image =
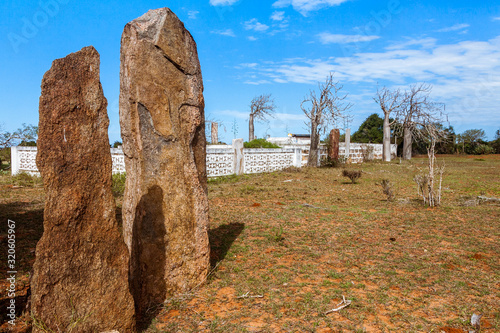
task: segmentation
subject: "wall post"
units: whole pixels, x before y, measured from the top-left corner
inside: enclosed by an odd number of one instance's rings
[[[19,171],[20,162],[19,159],[19,147],[17,146],[12,146],[11,149],[11,173],[13,176],[17,174]]]
[[[244,166],[243,145],[243,140],[242,138],[240,139],[233,139],[232,141],[232,145],[234,152],[234,173],[237,175],[242,175],[244,172]]]

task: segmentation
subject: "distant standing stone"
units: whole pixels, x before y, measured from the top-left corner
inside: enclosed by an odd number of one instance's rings
[[[34,320],[55,332],[98,332],[112,330],[123,332],[135,332],[134,302],[129,290],[128,275],[129,255],[118,226],[115,215],[115,204],[111,189],[111,159],[108,135],[107,103],[100,82],[100,61],[98,52],[92,47],[85,47],[80,51],[54,61],[51,68],[43,77],[39,109],[40,114],[37,165],[43,178],[46,195],[44,215],[44,233],[37,245],[32,282],[32,313]],[[47,332],[34,325],[34,332]]]
[[[206,174],[206,148],[202,75],[195,42],[180,20],[167,8],[152,10],[125,26],[121,41],[120,102],[120,121],[127,178],[123,205],[124,237],[131,254],[131,283],[138,313],[144,315],[149,306],[162,303],[168,295],[187,291],[201,284],[206,278],[209,269],[208,206]]]
[[[340,136],[340,132],[339,129],[332,129],[329,136],[328,157],[332,160],[337,160],[339,157]]]

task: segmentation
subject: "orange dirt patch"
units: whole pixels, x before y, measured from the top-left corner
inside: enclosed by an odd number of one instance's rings
[[[454,328],[450,327],[442,327],[438,330],[440,330],[440,333],[442,332],[445,333],[467,333],[461,329]]]

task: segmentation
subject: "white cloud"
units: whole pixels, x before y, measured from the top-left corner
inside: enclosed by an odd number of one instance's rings
[[[236,36],[232,30],[233,29],[227,29],[225,30],[217,30],[211,31],[211,33],[215,34],[224,35],[222,36],[236,37]]]
[[[283,11],[274,11],[270,18],[275,21],[282,21],[284,20],[284,16],[285,12]]]
[[[493,21],[500,21],[500,17],[493,17]]]
[[[373,90],[377,82],[394,87],[405,87],[414,82],[427,82],[433,85],[432,98],[438,101],[444,102],[452,124],[459,128],[468,126],[468,122],[479,117],[484,117],[484,124],[500,123],[500,112],[498,112],[498,96],[500,96],[500,36],[487,41],[464,41],[452,44],[437,45],[435,40],[431,39],[412,40],[398,45],[393,45],[382,52],[359,53],[346,57],[322,59],[314,59],[294,58],[272,63],[264,63],[246,69],[249,75],[255,76],[253,84],[269,80],[278,83],[297,83],[314,84],[325,79],[329,72],[335,72],[335,77],[343,83],[350,85],[361,85]]]
[[[253,36],[248,36],[248,38],[247,36],[248,40],[253,41],[255,41],[259,39]]]
[[[243,112],[234,110],[220,110],[222,111],[218,111],[212,112],[217,115],[228,116],[235,118],[247,120],[249,118],[249,114],[247,112]]]
[[[231,5],[238,1],[239,0],[210,0],[210,4],[213,6],[224,6]]]
[[[300,13],[305,16],[308,12],[317,10],[323,8],[327,7],[336,6],[348,1],[350,0],[279,0],[273,3],[273,7],[280,8],[286,7],[291,5],[294,9]]]
[[[253,85],[267,84],[269,84],[272,82],[268,80],[248,80],[243,83]]]
[[[437,30],[437,32],[449,32],[462,30],[471,26],[468,24],[457,24],[450,27],[448,27]]]
[[[277,113],[273,114],[275,119],[282,121],[306,121],[307,119],[305,115],[303,114],[298,114],[280,113]]]
[[[259,67],[262,75],[288,82],[307,83],[312,83],[323,80],[330,71],[334,71],[344,79],[357,82],[366,81],[375,82],[379,80],[389,80],[403,82],[408,79],[413,80],[431,80],[445,78],[472,76],[482,73],[500,72],[500,36],[487,42],[471,41],[466,41],[455,44],[439,45],[429,48],[427,47],[434,41],[429,40],[424,43],[420,39],[420,44],[426,46],[416,49],[409,49],[408,46],[418,45],[417,40],[389,47],[385,52],[356,53],[352,56],[326,59],[305,59],[301,58],[287,59],[279,63],[273,63],[263,67]]]
[[[367,42],[381,38],[378,36],[373,35],[369,36],[365,35],[349,35],[337,34],[333,34],[326,32],[322,32],[318,36],[322,44],[330,44],[334,43],[339,44],[356,43],[363,42]]]
[[[258,21],[256,18],[251,19],[251,20],[244,22],[244,28],[247,30],[253,30],[257,32],[262,32],[267,30],[268,28],[269,30],[269,26],[266,25],[259,22]]]
[[[437,40],[435,38],[427,37],[428,38],[414,39],[410,39],[404,42],[400,42],[386,47],[387,50],[402,49],[415,46],[417,47],[419,46],[425,48],[433,48],[436,44]]]
[[[244,63],[240,64],[240,67],[243,68],[254,68],[258,66],[258,64],[256,63]]]
[[[188,14],[189,19],[196,19],[198,14],[199,14],[199,11],[189,11]]]

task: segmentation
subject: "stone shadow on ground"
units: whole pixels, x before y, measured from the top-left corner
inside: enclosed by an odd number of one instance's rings
[[[0,204],[0,252],[5,255],[5,260],[7,260],[8,248],[8,225],[7,220],[11,220],[15,222],[15,253],[16,287],[17,287],[15,300],[16,308],[16,317],[21,318],[23,312],[25,312],[30,293],[29,287],[25,278],[32,270],[33,263],[35,256],[34,250],[43,233],[43,209],[30,210],[33,204],[25,202],[12,202]],[[0,295],[0,308],[5,310],[10,303],[10,299],[6,290]],[[2,283],[2,289],[8,288],[7,273],[7,269],[0,271],[0,276]],[[8,320],[7,311],[1,311],[0,320],[0,325]]]
[[[218,262],[224,259],[231,246],[233,243],[243,230],[245,226],[243,223],[231,223],[222,225],[214,229],[210,229],[208,233],[209,234],[210,250],[211,250],[210,261],[211,267],[214,268]]]
[[[147,329],[153,319],[159,314],[166,296],[166,284],[163,277],[166,263],[166,248],[165,237],[166,233],[163,208],[163,191],[160,186],[154,185],[148,189],[147,193],[143,195],[136,209],[135,219],[133,227],[131,260],[129,280],[131,292],[134,298],[138,326],[139,332]]]

